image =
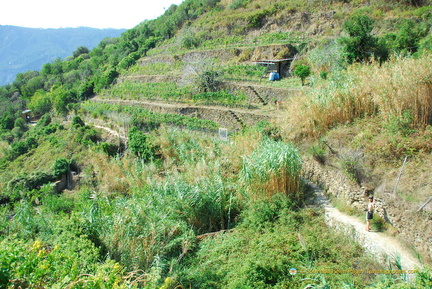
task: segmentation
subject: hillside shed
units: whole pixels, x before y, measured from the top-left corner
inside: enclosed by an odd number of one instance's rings
[[[31,110],[25,110],[23,111],[22,112],[22,117],[26,122],[30,122],[30,117],[31,119],[30,114]]]
[[[290,68],[291,62],[295,59],[293,58],[289,58],[287,59],[267,60],[259,60],[254,62],[258,65],[266,66],[268,72],[276,72],[282,77],[291,75]]]

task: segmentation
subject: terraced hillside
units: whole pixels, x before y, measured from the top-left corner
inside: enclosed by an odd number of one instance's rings
[[[21,74],[12,85],[0,88],[0,287],[55,288],[425,288],[431,287],[431,233],[432,207],[430,195],[432,180],[432,100],[431,1],[335,1],[187,0],[178,6],[172,6],[158,19],[144,22],[115,39],[106,39],[90,52],[45,65],[41,71]],[[375,197],[374,216],[370,232],[363,231],[365,209],[370,195]],[[318,206],[319,201],[327,198],[335,205]],[[283,77],[275,82],[268,79],[276,71]]]
[[[331,8],[338,9],[326,12],[304,11],[293,11],[288,17],[285,10],[275,13],[277,20],[271,13],[262,19],[259,29],[244,28],[242,38],[235,38],[236,28],[229,28],[216,24],[214,30],[197,45],[186,50],[183,42],[190,31],[195,31],[192,37],[197,37],[208,14],[188,28],[181,31],[175,41],[167,41],[160,46],[148,52],[146,57],[141,58],[136,66],[120,76],[114,86],[97,97],[93,101],[117,104],[121,103],[139,105],[154,112],[173,113],[214,121],[220,126],[235,130],[254,125],[264,120],[279,124],[292,114],[297,116],[295,121],[309,122],[306,115],[302,116],[296,102],[300,95],[319,93],[324,82],[316,76],[310,79],[309,85],[319,88],[301,87],[299,78],[293,78],[292,71],[296,64],[307,63],[316,65],[315,69],[330,72],[337,69],[340,60],[337,49],[331,41],[343,33],[343,11],[347,7],[336,6]],[[391,196],[385,196],[399,167],[384,166],[386,160],[374,161],[377,165],[367,164],[369,156],[356,157],[357,153],[362,154],[357,147],[343,147],[344,156],[337,156],[335,166],[342,166],[339,172],[343,174],[345,162],[352,163],[354,177],[348,176],[344,182],[353,183],[349,193],[335,189],[330,194],[343,197],[340,201],[349,203],[353,210],[362,210],[365,201],[364,197],[375,191],[383,197],[380,201],[380,216],[401,236],[429,259],[432,253],[429,249],[432,245],[429,241],[430,230],[424,228],[424,222],[428,221],[429,215],[420,216],[414,211],[428,199],[427,189],[418,187],[408,188],[419,193],[417,201],[402,207],[396,204]],[[284,64],[282,81],[268,81],[269,73],[275,66],[263,67],[256,64],[268,60],[281,60],[291,59]],[[389,16],[383,16],[373,32],[382,35],[392,24]],[[405,218],[397,217],[407,210],[414,213],[407,219],[416,220],[416,225],[410,226]],[[225,42],[218,42],[212,36],[226,30]],[[342,142],[335,128],[336,139],[330,134],[326,139],[330,142]],[[286,136],[301,129],[294,127],[284,127]],[[317,180],[327,187],[334,187],[330,180],[321,178]],[[303,127],[304,123],[292,123],[293,126]],[[313,169],[305,175],[319,174]],[[363,6],[357,9],[367,11],[369,8]],[[383,176],[382,170],[388,170],[387,176]],[[237,25],[241,26],[242,21],[238,20]],[[423,165],[428,166],[428,158]]]
[[[276,83],[268,81],[268,72],[266,67],[259,67],[253,61],[240,65],[238,69],[247,71],[249,68],[250,73],[245,75],[222,74],[224,69],[222,64],[239,55],[227,50],[216,49],[212,51],[197,51],[187,53],[181,57],[160,55],[144,57],[139,62],[139,66],[132,71],[120,76],[115,85],[90,101],[115,104],[138,105],[154,112],[175,113],[214,121],[225,127],[238,130],[245,125],[253,126],[260,121],[276,119],[286,100],[293,94],[298,92],[299,88],[284,87]],[[201,92],[199,76],[207,69],[217,71],[218,75],[213,80],[217,86],[217,92]],[[268,59],[274,59],[281,49],[285,49],[283,45],[259,46],[255,50],[268,51],[267,55]],[[225,65],[227,69],[232,69],[230,65]],[[289,64],[284,68],[289,72]],[[292,57],[296,55],[285,55],[284,57]]]

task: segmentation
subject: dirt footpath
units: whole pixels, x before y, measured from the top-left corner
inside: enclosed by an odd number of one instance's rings
[[[366,221],[343,213],[333,206],[329,200],[324,196],[321,189],[316,185],[309,183],[314,190],[316,195],[315,202],[315,206],[323,208],[325,212],[325,218],[328,225],[343,231],[346,235],[352,238],[365,248],[365,250],[375,257],[377,261],[384,265],[386,269],[399,270],[408,273],[423,267],[418,259],[409,248],[407,248],[395,238],[381,232],[371,231],[366,231]],[[408,274],[408,277],[414,277],[414,274]]]

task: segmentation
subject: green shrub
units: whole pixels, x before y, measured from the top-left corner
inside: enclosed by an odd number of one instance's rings
[[[19,156],[24,154],[38,146],[38,144],[37,140],[33,137],[29,137],[22,141],[18,141],[11,144],[11,151],[10,158],[13,159]]]
[[[55,181],[52,175],[44,172],[38,171],[34,172],[30,172],[26,174],[22,174],[12,179],[8,182],[7,187],[9,192],[16,191],[30,191],[39,189],[43,185]]]
[[[363,160],[364,158],[363,153],[356,151],[350,151],[340,156],[342,170],[346,173],[349,178],[354,181],[359,185],[361,185],[365,179],[366,177],[366,173],[364,167]]]
[[[116,145],[108,142],[101,142],[98,147],[99,149],[107,155],[111,157],[112,157],[116,156],[119,152],[120,148]]]
[[[75,135],[75,140],[80,143],[87,146],[92,145],[96,143],[100,140],[100,134],[95,128],[87,126],[83,126],[85,127],[79,127],[76,132]]]
[[[54,123],[50,123],[50,124],[44,127],[43,126],[41,130],[40,128],[39,134],[46,136],[55,133],[57,131],[63,130],[64,128],[64,126],[60,124]]]
[[[135,127],[132,127],[129,131],[128,137],[129,141],[129,147],[132,153],[144,160],[147,161],[151,160],[154,157],[152,145],[150,144],[148,136],[143,132],[142,132]]]
[[[228,7],[228,9],[230,9],[234,10],[240,8],[245,8],[250,2],[250,0],[234,0]]]
[[[55,240],[44,241],[40,239],[24,241],[16,237],[9,237],[0,241],[0,260],[2,264],[5,275],[9,277],[9,286],[16,288],[22,287],[33,288],[39,288],[46,287],[53,288],[120,288],[122,269],[119,264],[111,260],[107,260],[104,262],[98,262],[98,251],[90,241],[83,236],[77,236],[65,228],[62,232],[59,232]],[[81,284],[87,284],[82,287]]]
[[[311,71],[309,66],[305,65],[302,64],[295,67],[293,71],[293,75],[300,77],[302,84],[303,87],[305,84],[305,79],[309,76],[311,75]]]
[[[327,80],[328,76],[328,72],[327,71],[324,71],[320,72],[320,77],[325,80]]]
[[[42,198],[41,203],[52,212],[56,214],[62,213],[71,214],[74,209],[74,205],[75,203],[73,199],[65,197],[66,196],[59,196],[52,193],[50,194],[45,194]]]
[[[136,64],[135,58],[134,60],[132,57],[128,56],[124,58],[118,65],[119,68],[123,69],[127,69],[132,66]]]
[[[107,71],[102,75],[97,78],[96,77],[96,82],[94,87],[94,91],[96,92],[100,92],[102,89],[107,87],[111,84],[112,84],[119,74],[115,69],[111,69]]]
[[[402,116],[396,116],[389,117],[388,121],[387,122],[387,129],[390,133],[395,134],[400,134],[405,137],[410,135],[416,132],[414,128],[413,121],[413,117],[410,111],[406,110],[402,112]]]
[[[53,170],[52,168],[53,175],[54,177],[59,178],[66,174],[69,171],[70,167],[70,161],[67,160],[63,158],[58,158],[60,159],[56,159],[53,165]]]
[[[94,94],[94,82],[92,81],[88,81],[86,82],[85,82],[79,87],[78,92],[78,96],[80,100],[84,100],[89,98],[90,97]]]
[[[187,33],[187,34],[182,36],[181,39],[181,47],[184,48],[189,49],[196,48],[198,47],[200,43],[200,39],[193,33]]]
[[[329,229],[316,211],[307,209],[297,212],[287,208],[284,202],[291,202],[283,195],[280,201],[280,208],[266,208],[265,201],[255,207],[250,207],[251,212],[245,214],[249,217],[254,218],[254,213],[261,214],[265,225],[261,225],[260,221],[250,223],[246,226],[241,225],[230,232],[222,233],[206,239],[201,242],[194,258],[189,260],[180,276],[179,283],[196,288],[307,288],[313,286],[320,288],[329,288],[330,284],[339,288],[343,288],[343,284],[349,279],[352,283],[366,285],[373,284],[375,280],[365,279],[363,275],[328,274],[324,280],[317,274],[307,272],[311,270],[346,270],[352,268],[354,262],[362,262],[362,270],[377,268],[375,264],[362,255],[362,248],[343,236]],[[296,268],[299,272],[295,275],[289,274],[290,268]],[[261,209],[270,214],[260,213]]]
[[[72,122],[72,127],[77,128],[84,127],[85,125],[84,121],[78,116],[77,115],[73,117]]]
[[[248,23],[249,21],[249,26],[255,28],[261,28],[264,22],[263,21],[268,14],[268,12],[266,11],[262,11],[249,15],[247,18]]]
[[[14,118],[12,114],[11,114],[8,113],[3,115],[0,121],[0,127],[3,129],[9,130],[13,129],[14,125]]]
[[[286,195],[280,194],[276,194],[271,197],[271,203],[267,200],[259,200],[259,201],[250,203],[247,208],[243,211],[241,215],[242,219],[242,226],[249,228],[253,228],[259,230],[260,228],[264,228],[270,226],[279,219],[281,215],[286,213],[295,209],[295,204]]]
[[[321,164],[325,164],[326,160],[326,156],[327,148],[323,142],[321,141],[316,145],[311,146],[310,151],[311,154],[314,159]]]
[[[48,113],[46,113],[38,120],[37,124],[38,126],[45,127],[51,123],[52,119],[50,114]]]
[[[14,128],[18,129],[23,132],[27,131],[28,129],[24,120],[20,117],[21,118],[17,118],[14,123]]]
[[[207,92],[216,92],[219,88],[221,84],[220,80],[219,80],[221,76],[221,72],[216,70],[208,70],[204,71],[198,75],[198,80],[197,84],[199,88],[200,91]]]

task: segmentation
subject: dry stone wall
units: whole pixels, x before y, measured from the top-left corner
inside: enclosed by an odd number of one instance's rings
[[[166,113],[183,115],[191,117],[195,117],[201,119],[211,120],[217,123],[222,127],[234,130],[242,129],[242,123],[235,118],[236,115],[245,125],[252,126],[261,121],[266,120],[270,121],[272,119],[271,115],[256,114],[240,110],[223,108],[194,106],[185,104],[175,104],[157,103],[137,101],[107,100],[100,99],[100,100],[93,99],[93,101],[115,104],[123,103],[125,105],[136,105],[156,113]]]

